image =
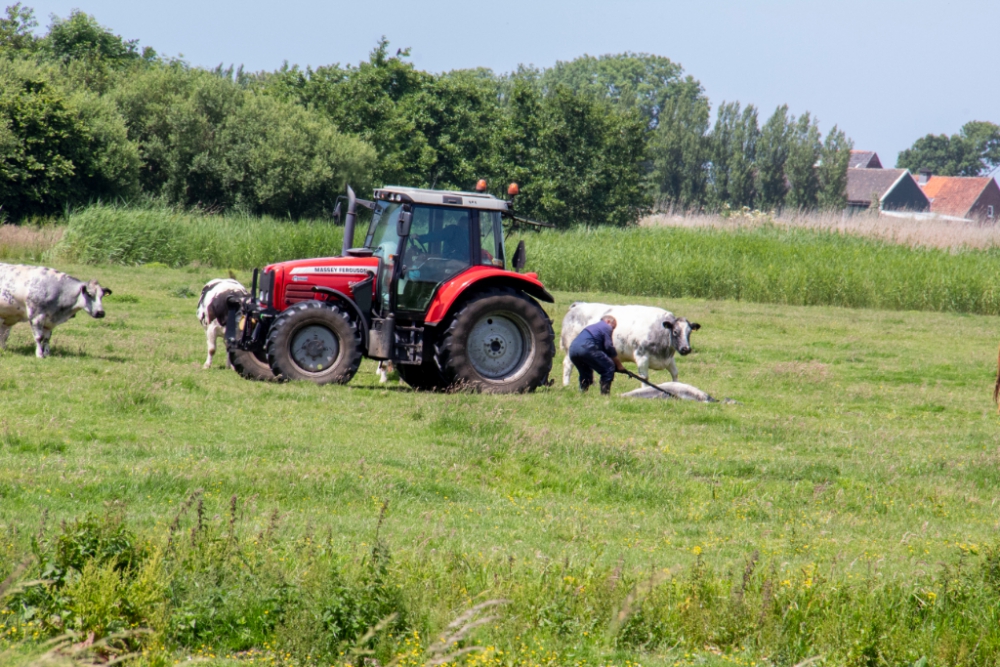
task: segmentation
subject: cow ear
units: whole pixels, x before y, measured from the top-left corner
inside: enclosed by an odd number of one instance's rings
[[[690,326],[692,330],[699,330],[700,328],[700,324],[698,323],[691,323]]]
[[[108,296],[112,294],[113,293],[111,289],[102,287],[102,292],[103,296]]]
[[[675,322],[675,320],[668,318],[663,321],[662,326],[667,329],[672,330]]]

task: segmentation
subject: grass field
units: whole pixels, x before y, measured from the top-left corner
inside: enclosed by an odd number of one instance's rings
[[[694,354],[679,361],[681,379],[739,406],[600,398],[557,385],[525,397],[414,393],[398,385],[378,386],[371,361],[346,388],[249,383],[217,364],[204,372],[205,339],[194,313],[199,287],[218,270],[71,266],[62,268],[113,288],[103,321],[80,316],[54,331],[51,359],[36,360],[27,326],[18,325],[0,359],[0,579],[29,553],[36,557],[22,577],[48,580],[8,594],[0,625],[0,660],[28,660],[35,642],[74,627],[103,634],[139,625],[155,631],[132,641],[152,666],[200,656],[210,664],[359,664],[370,648],[381,663],[419,664],[435,657],[433,643],[452,619],[479,602],[504,599],[491,620],[456,645],[482,645],[458,660],[487,665],[643,664],[788,664],[818,656],[818,664],[995,664],[1000,648],[1000,560],[997,556],[1000,444],[992,392],[998,338],[996,317],[625,297],[608,294],[559,293],[550,313],[557,326],[570,302],[579,299],[658,304],[703,325],[693,337]],[[391,613],[397,613],[371,639],[361,635]],[[615,394],[639,385],[619,380]]]

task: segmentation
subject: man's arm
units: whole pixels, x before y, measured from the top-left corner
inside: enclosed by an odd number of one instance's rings
[[[613,344],[612,330],[609,325],[608,330],[604,334],[604,341],[605,351],[614,363],[617,371],[625,370],[618,357],[618,353]]]

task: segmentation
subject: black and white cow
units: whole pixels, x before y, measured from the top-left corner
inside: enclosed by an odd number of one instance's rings
[[[103,297],[111,294],[111,290],[101,287],[96,280],[84,282],[51,268],[0,263],[0,348],[4,348],[12,326],[23,321],[30,323],[36,345],[36,357],[43,358],[50,355],[49,343],[53,328],[73,317],[81,309],[96,318],[103,318],[105,314],[102,302]]]
[[[613,342],[621,360],[636,362],[640,377],[648,378],[649,370],[669,370],[675,383],[679,374],[674,359],[676,352],[683,356],[691,353],[690,338],[691,332],[700,329],[700,324],[689,322],[686,318],[676,317],[670,312],[659,308],[635,305],[616,306],[598,303],[574,302],[563,319],[560,342],[561,350],[568,350],[573,341],[586,326],[597,322],[606,315],[614,316],[618,323],[613,335]],[[563,386],[569,386],[573,365],[567,353],[563,363]]]
[[[230,296],[242,297],[249,296],[249,292],[241,283],[234,279],[213,279],[203,287],[197,308],[198,319],[206,330],[208,357],[202,368],[207,369],[211,367],[216,347],[217,336],[224,335],[228,310],[228,300]],[[233,368],[227,354],[226,364],[228,368]]]

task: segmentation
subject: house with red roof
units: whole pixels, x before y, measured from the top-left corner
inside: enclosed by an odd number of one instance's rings
[[[953,177],[932,175],[923,169],[918,180],[918,184],[930,202],[930,211],[937,214],[987,222],[995,222],[1000,214],[1000,187],[993,177]]]

